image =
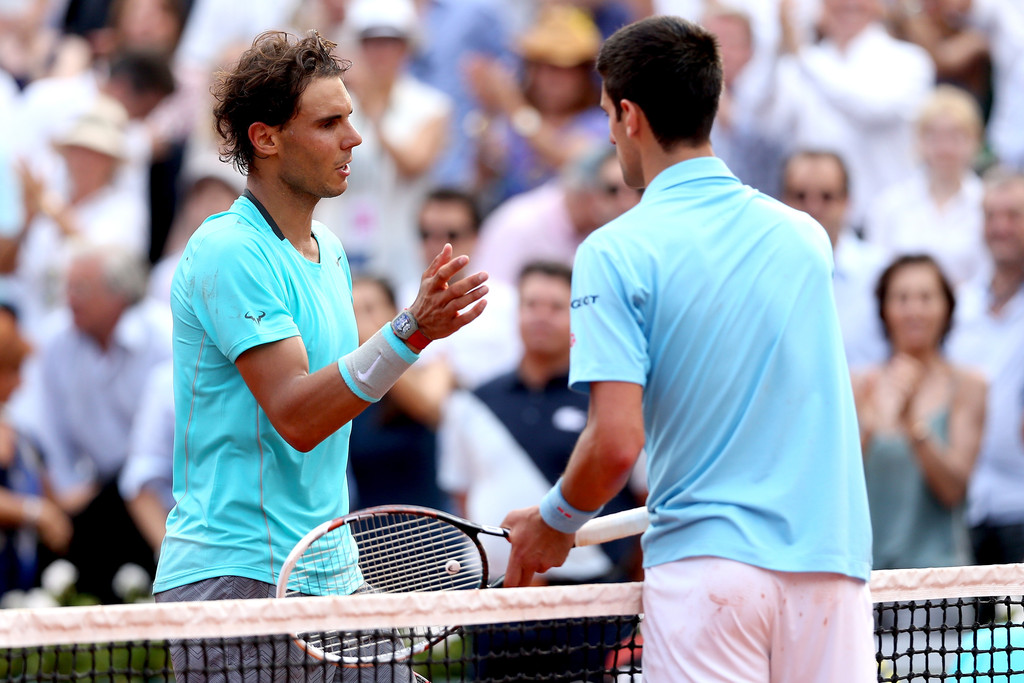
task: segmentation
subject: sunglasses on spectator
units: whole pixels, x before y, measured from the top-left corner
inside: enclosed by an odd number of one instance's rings
[[[431,231],[420,229],[419,234],[422,241],[437,240],[452,243],[464,239],[470,235],[469,231],[463,230],[456,230],[452,229],[448,230]]]
[[[798,190],[788,189],[785,194],[792,199],[797,201],[804,202],[811,198],[817,198],[825,202],[832,202],[843,198],[842,193],[825,191],[826,192],[814,192],[803,190]]]

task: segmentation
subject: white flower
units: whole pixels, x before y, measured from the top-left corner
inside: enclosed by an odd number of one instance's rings
[[[77,582],[79,574],[77,568],[67,560],[58,559],[46,567],[41,576],[41,583],[44,590],[52,596],[58,596],[62,595]]]
[[[42,588],[33,588],[26,595],[22,606],[26,608],[34,608],[55,607],[60,606],[58,602],[52,595]]]
[[[113,591],[123,600],[127,600],[149,593],[153,581],[146,570],[134,563],[126,563],[119,568],[112,581]]]
[[[15,589],[4,593],[2,597],[0,597],[0,609],[6,609],[19,608],[23,607],[26,599],[26,592]]]

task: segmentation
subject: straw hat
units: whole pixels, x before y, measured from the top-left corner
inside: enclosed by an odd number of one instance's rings
[[[92,150],[119,159],[124,159],[126,142],[125,133],[128,117],[126,110],[117,100],[107,96],[100,96],[89,110],[79,118],[68,132],[56,140],[57,147],[74,146]]]
[[[412,0],[355,0],[347,10],[348,24],[360,38],[397,38],[409,40],[415,36],[418,24],[418,18]]]
[[[565,5],[549,5],[543,9],[533,24],[519,39],[519,52],[525,60],[544,63],[566,68],[577,66],[595,60],[601,43],[601,34],[590,16],[580,9]]]

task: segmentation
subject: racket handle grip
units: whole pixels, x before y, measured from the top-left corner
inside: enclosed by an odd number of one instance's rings
[[[599,544],[639,534],[645,531],[649,524],[649,515],[646,507],[636,508],[596,518],[586,523],[575,533],[575,546],[586,546]]]

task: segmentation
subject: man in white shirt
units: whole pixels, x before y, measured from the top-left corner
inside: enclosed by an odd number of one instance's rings
[[[153,367],[170,356],[170,319],[161,308],[137,304],[145,296],[145,270],[137,255],[110,245],[80,247],[70,262],[67,284],[68,309],[41,346],[38,372],[29,379],[38,382],[30,395],[35,398],[34,435],[42,447],[46,468],[60,506],[73,517],[74,533],[68,557],[79,569],[78,591],[91,594],[105,602],[117,601],[110,580],[121,565],[131,561],[153,571],[153,553],[132,523],[118,493],[117,480],[128,453],[132,423],[138,402]]]
[[[849,166],[851,186],[851,219],[853,226],[862,223],[868,202],[891,183],[903,179],[913,170],[912,120],[934,85],[935,69],[929,56],[921,47],[892,38],[881,23],[883,11],[881,0],[823,0],[820,27],[823,37],[818,44],[804,44],[794,39],[782,41],[786,53],[778,63],[775,95],[771,117],[775,132],[790,140],[795,148],[830,149],[839,153]],[[785,30],[784,36],[795,36],[795,31]]]
[[[1024,561],[1024,498],[1019,494],[1024,487],[1024,437],[1021,433],[1021,388],[1024,384],[1024,174],[997,169],[985,177],[984,215],[984,238],[991,260],[990,272],[960,288],[955,319],[948,347],[953,362],[980,367],[989,383],[985,430],[981,449],[969,484],[965,516],[970,528],[975,560],[980,564],[998,564]]]
[[[782,201],[809,214],[825,228],[833,247],[834,263],[834,291],[848,364],[852,369],[882,362],[888,355],[889,349],[883,333],[874,294],[877,279],[886,264],[883,252],[860,239],[847,225],[849,202],[849,183],[845,164],[839,156],[831,152],[807,150],[793,154],[784,164]]]

